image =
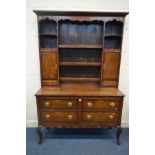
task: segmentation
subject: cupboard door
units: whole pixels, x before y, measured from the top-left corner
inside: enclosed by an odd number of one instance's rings
[[[105,52],[104,55],[104,63],[103,70],[102,74],[103,72],[102,78],[103,76],[102,82],[102,86],[112,86],[117,87],[118,83],[119,68],[120,64],[120,52]]]
[[[57,55],[56,51],[41,51],[41,68],[42,80],[56,80],[58,77],[58,68],[57,59]]]

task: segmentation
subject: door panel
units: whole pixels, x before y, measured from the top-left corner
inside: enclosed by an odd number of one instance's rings
[[[120,52],[105,52],[104,55],[104,63],[103,61],[104,65],[103,70],[102,74],[103,73],[102,77],[103,77],[102,81],[102,85],[105,86],[117,86],[118,82],[119,69],[120,63]]]
[[[41,64],[42,72],[41,70],[42,74],[42,79],[44,80],[48,80],[57,79],[58,75],[58,70],[57,59],[57,55],[56,51],[41,51]]]

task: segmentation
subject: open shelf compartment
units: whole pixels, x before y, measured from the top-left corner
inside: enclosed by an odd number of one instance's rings
[[[102,45],[103,23],[103,22],[96,21],[86,22],[82,22],[65,20],[60,22],[59,23],[59,41],[61,45]]]
[[[105,24],[105,36],[122,36],[123,28],[123,23],[115,20],[111,21],[110,21]]]
[[[102,51],[102,49],[82,49],[84,48],[78,49],[74,49],[74,48],[72,49],[59,49],[59,54],[60,62],[70,62],[74,63],[74,62],[78,63],[82,62],[80,63],[101,63]]]
[[[57,29],[56,31],[57,27],[57,23],[53,20],[45,19],[46,20],[41,20],[39,23],[39,34],[42,35],[56,35],[57,33]]]
[[[83,66],[61,66],[60,69],[60,80],[67,81],[71,80],[72,81],[98,81],[100,80],[100,67],[95,66],[91,67]]]

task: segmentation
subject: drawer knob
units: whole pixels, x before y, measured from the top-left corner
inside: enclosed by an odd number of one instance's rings
[[[114,117],[115,116],[111,115],[110,114],[109,119],[113,119]]]
[[[47,114],[45,115],[46,119],[49,119],[51,117],[49,116],[51,115]]]
[[[77,100],[80,102],[83,100],[81,99]]]
[[[50,104],[50,102],[45,102],[45,106],[49,106]]]
[[[71,107],[72,106],[72,102],[68,102],[68,106]]]
[[[89,120],[93,117],[91,115],[87,115],[87,119]]]
[[[70,120],[74,117],[71,115],[69,115],[68,118]]]
[[[87,104],[89,108],[90,107],[92,106],[92,102],[88,102]]]
[[[58,128],[62,128],[62,125],[58,125]]]
[[[110,105],[111,107],[115,107],[115,103],[113,102],[111,102]]]

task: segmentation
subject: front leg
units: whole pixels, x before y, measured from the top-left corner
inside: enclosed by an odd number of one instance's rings
[[[117,145],[120,145],[120,136],[122,132],[122,129],[119,125],[117,128],[116,138],[117,142]]]
[[[36,131],[39,137],[39,143],[37,144],[42,144],[43,142],[43,136],[41,131],[41,127],[40,126],[36,128]]]

